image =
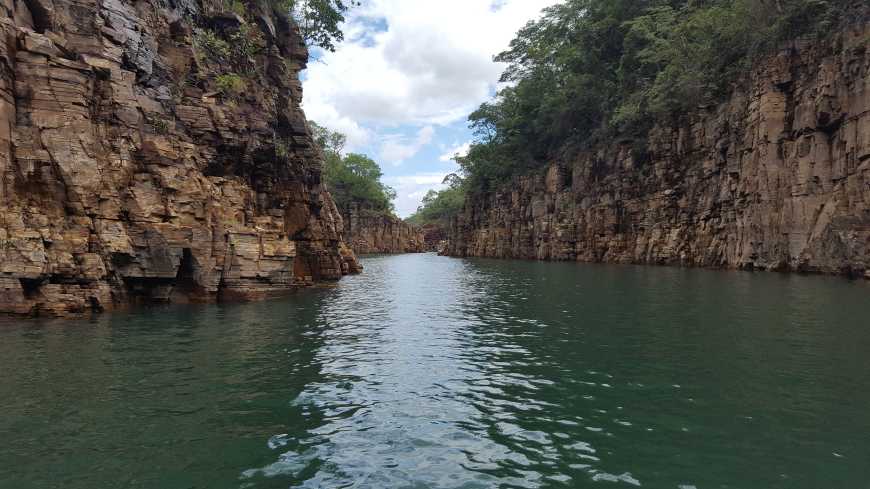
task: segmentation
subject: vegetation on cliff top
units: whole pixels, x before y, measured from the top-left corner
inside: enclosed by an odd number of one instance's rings
[[[325,159],[322,176],[339,208],[348,209],[353,204],[359,205],[361,209],[385,213],[392,215],[394,211],[393,201],[396,196],[395,190],[381,182],[382,172],[379,165],[366,155],[354,153],[342,155],[347,138],[342,134],[331,131],[313,122],[309,121],[315,140],[324,152]]]
[[[421,204],[415,213],[406,220],[411,223],[418,226],[431,225],[447,228],[450,218],[460,211],[464,203],[466,191],[466,185],[463,179],[455,174],[450,174],[442,181],[448,187],[439,191],[429,190],[422,200]]]
[[[506,51],[495,57],[508,65],[500,80],[506,84],[493,101],[485,103],[468,117],[476,139],[467,156],[457,158],[462,178],[453,177],[447,190],[429,192],[412,220],[419,223],[446,222],[461,209],[466,192],[484,192],[513,176],[538,169],[568,148],[584,148],[604,140],[633,140],[641,162],[644,153],[646,133],[656,122],[672,123],[688,112],[722,101],[756,59],[774,50],[785,41],[805,36],[822,37],[848,17],[853,0],[569,0],[546,9],[542,17],[521,29]]]
[[[301,34],[308,44],[316,46],[329,51],[335,51],[335,43],[342,41],[344,37],[340,26],[345,20],[344,15],[351,7],[358,6],[360,2],[353,0],[278,0],[287,6],[299,26]]]
[[[335,51],[335,44],[342,41],[344,37],[341,25],[345,19],[344,15],[353,7],[361,5],[359,1],[355,0],[256,0],[261,5],[289,15],[295,20],[306,43],[329,51]],[[244,18],[249,12],[248,8],[242,0],[220,0],[219,5],[224,9],[235,13]]]
[[[344,36],[340,26],[345,20],[344,16],[350,8],[361,5],[359,1],[355,0],[258,0],[271,4],[274,9],[288,13],[294,18],[306,43],[312,46],[316,46],[329,51],[335,51],[335,43],[343,41]],[[236,3],[240,0],[232,0]]]
[[[255,23],[259,11],[269,9],[281,16],[289,16],[293,18],[307,44],[327,50],[334,50],[335,44],[343,39],[341,28],[345,13],[352,7],[360,4],[354,0],[258,0],[249,4],[238,0],[219,0],[215,3],[208,5],[205,12],[220,13],[232,12],[238,16],[240,23],[221,28],[203,23],[193,29],[193,54],[198,66],[211,74],[209,88],[223,95],[226,101],[232,103],[245,92],[249,81],[263,75],[266,65],[257,57],[267,50],[268,44],[261,30]]]
[[[493,101],[485,103],[468,118],[477,139],[467,156],[458,160],[471,188],[479,190],[541,166],[567,147],[582,148],[612,138],[642,140],[653,123],[675,121],[686,112],[721,101],[759,56],[770,52],[786,40],[825,34],[845,17],[853,0],[638,0],[569,0],[546,9],[542,18],[523,27],[507,50],[495,58],[508,64],[501,80],[508,84]]]

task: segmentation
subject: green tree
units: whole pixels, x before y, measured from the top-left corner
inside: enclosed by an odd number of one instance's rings
[[[395,190],[381,182],[383,174],[379,165],[366,155],[351,153],[346,155],[342,154],[347,139],[343,134],[329,130],[313,122],[309,122],[315,142],[320,146],[324,153],[323,179],[340,209],[347,209],[354,203],[364,209],[392,214],[394,210],[393,201],[396,196]]]
[[[422,200],[421,204],[413,215],[407,221],[417,225],[435,225],[445,227],[449,224],[449,220],[461,211],[465,200],[465,181],[459,176],[455,174],[450,174],[442,182],[448,186],[441,191],[429,190]]]
[[[862,3],[849,0],[629,0],[569,0],[546,9],[541,18],[521,28],[507,50],[495,58],[508,65],[501,79],[508,86],[470,115],[469,122],[477,140],[466,157],[458,160],[470,188],[481,189],[548,163],[559,154],[618,137],[643,142],[650,127],[658,121],[672,122],[701,106],[720,102],[758,58],[778,48],[784,40],[805,36],[823,36],[850,16],[851,7]]]
[[[309,121],[310,126],[314,140],[321,147],[325,153],[330,153],[341,154],[343,151],[347,141],[347,139],[345,135],[338,132],[331,131],[326,128],[319,125],[315,122]]]
[[[336,43],[340,42],[345,38],[341,26],[345,19],[345,15],[352,7],[359,6],[361,2],[354,0],[266,0],[271,2],[273,7],[288,13],[295,19],[300,29],[301,34],[308,44],[319,47],[328,51],[334,51]]]

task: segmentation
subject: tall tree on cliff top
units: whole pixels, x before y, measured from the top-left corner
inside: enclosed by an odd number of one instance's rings
[[[477,139],[467,156],[458,160],[473,188],[485,190],[487,186],[539,167],[564,152],[616,139],[633,140],[641,162],[646,133],[655,122],[670,123],[702,106],[712,106],[725,98],[757,59],[777,49],[785,41],[803,36],[824,36],[849,17],[855,5],[867,5],[864,0],[628,0],[566,0],[545,10],[541,18],[526,25],[511,43],[509,49],[495,58],[508,65],[501,81],[509,83],[493,101],[484,104],[468,118]]]
[[[381,182],[383,174],[379,165],[366,155],[352,153],[345,155],[343,153],[346,142],[346,136],[323,127],[309,120],[313,138],[324,152],[323,179],[340,208],[347,209],[354,203],[367,210],[392,214],[394,210],[393,201],[396,196],[395,190]]]
[[[328,51],[335,51],[335,43],[340,43],[344,37],[341,25],[345,19],[345,15],[350,8],[361,5],[359,1],[355,0],[272,0],[274,7],[289,13],[296,21],[305,40],[309,45],[319,47]]]

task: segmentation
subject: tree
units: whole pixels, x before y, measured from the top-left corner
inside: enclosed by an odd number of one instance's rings
[[[454,173],[446,176],[442,182],[448,186],[441,191],[429,190],[422,200],[421,204],[413,215],[407,221],[417,225],[433,225],[446,227],[452,217],[459,213],[464,204],[466,187],[464,179]]]
[[[313,138],[324,152],[323,179],[340,208],[347,209],[355,203],[364,209],[393,214],[394,210],[393,201],[396,197],[396,191],[380,181],[383,175],[379,165],[366,155],[354,153],[341,155],[347,140],[343,134],[329,130],[309,120]]]
[[[501,80],[508,85],[468,117],[476,139],[467,156],[459,160],[468,188],[481,189],[546,164],[568,148],[583,148],[617,137],[636,141],[635,147],[642,151],[647,131],[657,122],[672,123],[702,105],[716,104],[725,98],[743,73],[762,56],[778,48],[783,41],[801,36],[823,36],[848,16],[850,0],[628,0],[567,0],[544,10],[542,17],[521,28],[507,50],[494,59],[507,64]]]
[[[296,21],[307,44],[319,47],[328,51],[334,51],[336,43],[340,42],[345,38],[341,26],[345,19],[345,15],[350,8],[360,5],[360,1],[352,0],[268,0],[273,2],[273,6],[290,14]]]
[[[315,142],[321,147],[324,152],[329,153],[341,154],[347,141],[347,139],[345,135],[338,132],[331,131],[326,128],[319,125],[313,121],[308,121]]]

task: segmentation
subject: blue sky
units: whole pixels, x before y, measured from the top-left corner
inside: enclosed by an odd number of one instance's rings
[[[304,91],[303,106],[309,119],[348,136],[347,151],[367,154],[379,163],[385,175],[384,181],[397,190],[396,209],[403,218],[413,213],[427,190],[441,187],[440,182],[458,167],[449,157],[466,149],[472,137],[466,123],[468,114],[494,95],[503,66],[492,61],[492,57],[506,48],[517,30],[557,0],[365,0],[362,6],[353,10],[344,26],[345,38],[334,53],[313,52],[309,67],[303,75]]]

